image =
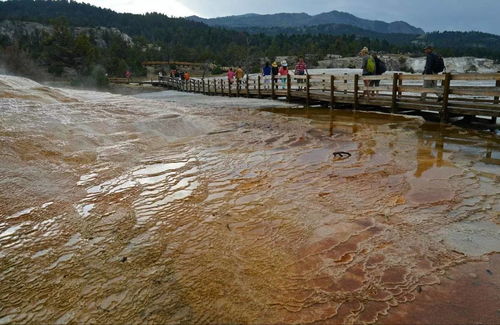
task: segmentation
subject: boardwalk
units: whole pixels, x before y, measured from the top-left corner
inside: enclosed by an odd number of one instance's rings
[[[306,105],[315,104],[329,105],[334,108],[340,105],[350,105],[354,109],[359,109],[364,106],[389,108],[392,113],[396,113],[408,110],[430,111],[439,113],[441,122],[448,122],[451,116],[480,116],[489,117],[494,124],[500,113],[500,73],[484,74],[455,74],[423,75],[401,74],[395,73],[377,76],[343,75],[326,75],[288,76],[285,80],[278,76],[266,83],[261,76],[251,77],[247,76],[239,85],[235,83],[229,84],[227,78],[193,79],[186,81],[170,78],[160,81],[143,82],[157,86],[161,86],[171,89],[213,95],[236,96],[279,99],[285,99],[289,101],[304,101]],[[422,86],[424,80],[435,80],[441,85],[436,88],[426,88]],[[364,80],[381,80],[379,87],[364,87]],[[371,96],[362,96],[366,90]],[[422,93],[427,93],[426,99],[422,98]]]

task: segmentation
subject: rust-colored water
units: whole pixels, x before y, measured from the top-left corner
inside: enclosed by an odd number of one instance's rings
[[[426,317],[427,323],[443,320],[436,310],[452,310],[454,292],[472,292],[484,302],[469,306],[479,322],[500,321],[498,311],[500,235],[498,171],[499,143],[497,136],[450,127],[442,128],[416,120],[384,115],[275,108],[272,113],[217,103],[215,97],[182,97],[182,102],[155,100],[98,93],[56,90],[48,95],[34,92],[29,82],[5,76],[0,88],[10,95],[0,99],[0,323],[138,323],[349,324],[373,323],[414,324],[425,311],[430,298],[435,304],[434,318]],[[444,319],[451,324],[468,323],[471,318],[451,311]],[[350,157],[332,155],[338,151],[350,152]],[[475,281],[462,281],[464,273]]]

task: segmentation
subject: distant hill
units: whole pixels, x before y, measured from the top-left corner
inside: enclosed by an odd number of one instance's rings
[[[382,33],[342,24],[325,24],[323,25],[292,27],[244,27],[232,28],[237,31],[242,31],[251,34],[262,34],[271,36],[286,35],[334,35],[338,36],[345,35],[355,35],[359,37],[363,37],[373,39],[384,40],[393,44],[406,45],[410,44],[414,41],[420,39],[425,38],[425,34],[421,35],[398,33]]]
[[[243,28],[254,27],[265,28],[272,27],[293,28],[331,24],[343,25],[347,25],[379,33],[394,33],[419,35],[424,33],[423,29],[412,26],[406,22],[400,21],[389,23],[381,21],[363,19],[348,13],[337,11],[329,12],[311,16],[305,13],[283,13],[266,15],[252,14],[205,19],[197,16],[186,17],[193,21],[202,22],[210,26],[220,26],[230,28]]]

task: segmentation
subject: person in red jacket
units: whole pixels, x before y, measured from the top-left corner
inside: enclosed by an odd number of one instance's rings
[[[295,67],[295,75],[307,75],[308,73],[307,66],[305,62],[303,57],[299,57],[299,61],[297,63]],[[299,84],[298,89],[301,90],[303,89],[302,85],[300,84],[304,83],[304,79],[297,79],[297,83]]]
[[[235,73],[232,68],[230,68],[227,73],[227,76],[229,84],[232,84],[234,82],[235,74]]]
[[[281,63],[281,67],[279,68],[279,72],[281,84],[281,88],[284,89],[287,87],[287,77],[289,73],[287,61],[285,60],[284,59]]]

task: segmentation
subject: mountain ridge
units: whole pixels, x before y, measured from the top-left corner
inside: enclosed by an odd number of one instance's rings
[[[380,33],[395,33],[421,35],[426,33],[421,28],[415,27],[403,21],[386,22],[378,20],[372,20],[360,18],[349,13],[333,10],[333,11],[321,13],[316,15],[310,15],[306,13],[289,13],[261,14],[249,13],[249,14],[210,18],[204,18],[197,16],[190,16],[184,18],[192,21],[201,22],[211,26],[216,26],[229,28],[264,27],[305,27],[329,24],[335,24],[348,25]]]

